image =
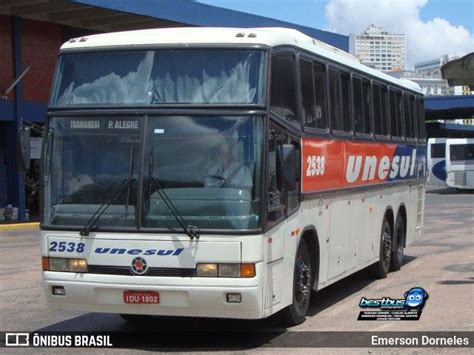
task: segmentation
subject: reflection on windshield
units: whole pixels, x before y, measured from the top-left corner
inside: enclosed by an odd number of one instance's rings
[[[261,103],[263,96],[263,52],[256,50],[224,50],[220,49],[166,50],[162,49],[145,51],[122,51],[66,54],[62,55],[58,73],[58,78],[52,105],[58,106],[94,104],[134,104],[141,105],[173,103],[210,104],[215,103],[231,103],[238,104]]]
[[[261,176],[262,122],[252,117],[223,117],[218,119],[211,117],[170,117],[151,119],[149,135],[147,141],[145,161],[149,161],[148,179],[155,178],[159,180],[168,196],[187,222],[200,228],[227,229],[250,229],[259,227],[259,183]],[[176,222],[158,194],[148,181],[149,190],[144,223],[146,227],[176,228]]]

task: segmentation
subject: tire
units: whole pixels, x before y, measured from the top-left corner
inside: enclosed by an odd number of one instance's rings
[[[392,249],[392,234],[389,222],[385,217],[382,224],[380,242],[379,261],[372,266],[371,270],[371,274],[374,278],[379,279],[386,278],[389,272],[391,263]]]
[[[309,305],[313,283],[313,272],[309,252],[307,247],[305,241],[301,238],[298,248],[295,260],[293,283],[293,303],[281,311],[280,315],[280,319],[285,326],[294,326],[302,323],[305,319],[309,306]]]
[[[400,269],[403,264],[404,254],[405,232],[405,224],[403,220],[399,214],[396,219],[393,236],[393,252],[391,260],[391,270],[396,271],[400,270]]]

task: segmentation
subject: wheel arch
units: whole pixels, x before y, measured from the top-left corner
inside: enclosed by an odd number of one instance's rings
[[[301,232],[301,239],[305,241],[309,251],[313,273],[313,289],[315,284],[317,285],[319,280],[320,262],[320,246],[319,237],[316,229],[314,225],[309,225],[304,228]]]
[[[404,224],[404,235],[403,246],[406,247],[406,243],[407,227],[407,214],[406,207],[404,203],[401,203],[398,209],[397,214],[397,218],[399,215],[402,219]]]
[[[393,236],[395,223],[395,218],[393,210],[393,209],[389,204],[386,209],[384,215],[384,219],[387,219],[389,223],[391,230]]]

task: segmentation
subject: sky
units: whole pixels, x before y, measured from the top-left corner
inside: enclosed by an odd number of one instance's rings
[[[474,0],[199,0],[199,2],[241,11],[344,34],[357,33],[362,32],[371,24],[379,25],[389,32],[404,33],[406,37],[407,47],[407,60],[409,69],[417,62],[433,59],[447,53],[465,54],[474,51]]]

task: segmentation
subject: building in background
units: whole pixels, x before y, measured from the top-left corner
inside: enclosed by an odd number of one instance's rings
[[[405,70],[406,62],[406,43],[404,34],[396,34],[383,31],[382,27],[371,25],[363,33],[357,34],[351,34],[349,40],[349,51],[357,57],[363,64],[386,73],[396,70]]]
[[[32,168],[25,175],[17,170],[17,129],[24,123],[36,128],[35,132],[36,138],[41,135],[57,55],[60,45],[71,38],[85,36],[96,33],[152,28],[187,26],[230,27],[283,27],[296,29],[310,36],[346,51],[348,50],[348,37],[338,34],[274,19],[208,5],[190,0],[145,0],[123,1],[97,0],[0,0],[0,209],[8,204],[18,207],[20,220],[25,218],[25,208],[30,207],[30,215],[37,213],[38,199],[38,159],[32,160]],[[28,71],[20,82],[5,96],[5,92],[28,68]]]
[[[414,64],[414,70],[403,70],[390,72],[389,74],[395,77],[411,80],[419,84],[422,89],[424,94],[430,96],[468,95],[472,93],[468,86],[449,86],[447,80],[442,78],[441,70],[441,66],[450,61],[460,58],[461,56],[457,54],[445,54],[438,58]]]

